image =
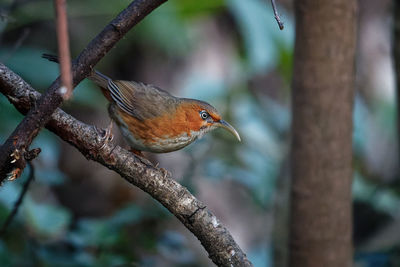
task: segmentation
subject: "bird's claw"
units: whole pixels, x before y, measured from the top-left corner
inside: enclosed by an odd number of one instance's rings
[[[101,133],[95,125],[95,130],[98,134],[98,135],[102,137],[100,137],[101,147],[100,145],[100,150],[104,148],[108,143],[112,141],[114,137],[112,133],[113,124],[111,120],[107,128],[106,129],[102,129],[101,131]]]
[[[159,168],[162,173],[163,173],[163,177],[164,179],[167,178],[167,177],[172,175],[169,171],[163,168]]]
[[[167,176],[171,176],[172,175],[170,171],[169,173],[169,171],[165,169],[160,167],[159,170],[162,172],[164,180]],[[157,162],[155,166],[155,168],[158,168],[159,164],[159,162]]]

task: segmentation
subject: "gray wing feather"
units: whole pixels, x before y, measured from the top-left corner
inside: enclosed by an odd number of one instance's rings
[[[111,93],[111,95],[112,99],[116,102],[118,106],[126,112],[130,114],[134,114],[134,108],[128,98],[122,94],[118,86],[111,80],[109,80],[108,83],[108,88]]]
[[[142,83],[138,83],[130,81],[116,81],[108,80],[108,89],[110,92],[112,98],[120,108],[124,111],[140,120],[152,118],[160,116],[175,109],[179,99],[171,95],[165,91],[152,85],[147,85]]]

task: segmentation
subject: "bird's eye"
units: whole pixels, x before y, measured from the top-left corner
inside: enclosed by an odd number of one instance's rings
[[[209,114],[205,111],[204,110],[200,112],[200,117],[204,120],[206,120],[209,116]]]

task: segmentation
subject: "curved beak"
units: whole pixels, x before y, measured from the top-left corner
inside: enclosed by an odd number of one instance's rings
[[[241,139],[240,136],[233,126],[232,126],[227,122],[223,120],[218,120],[220,121],[215,122],[215,125],[218,127],[224,128],[225,129],[234,135],[238,140],[240,143]]]

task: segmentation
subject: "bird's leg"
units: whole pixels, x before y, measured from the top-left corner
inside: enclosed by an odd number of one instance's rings
[[[163,174],[163,178],[165,179],[169,174],[171,177],[171,173],[167,170],[161,167],[159,169]],[[159,164],[159,162],[157,162],[155,166],[155,168],[158,168]]]
[[[100,150],[104,148],[108,143],[109,142],[113,140],[113,135],[112,133],[113,123],[111,119],[110,122],[107,128],[100,133],[100,132],[96,126],[94,128],[97,133],[101,136],[100,139],[101,147],[100,145]]]
[[[112,133],[113,123],[113,122],[111,119],[110,122],[107,128],[106,127],[106,132],[104,137],[106,141],[112,141],[114,137]]]
[[[163,175],[164,180],[167,176],[171,176],[171,173],[167,170],[163,168],[159,168],[161,172],[162,172],[164,176]]]

